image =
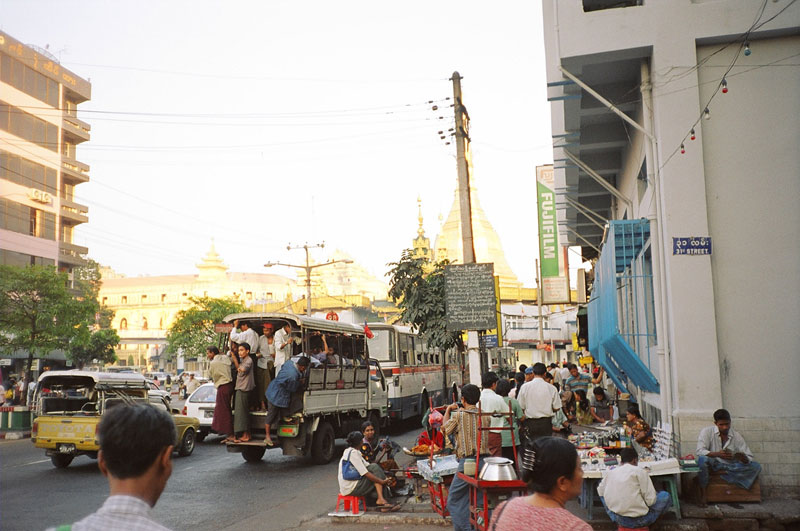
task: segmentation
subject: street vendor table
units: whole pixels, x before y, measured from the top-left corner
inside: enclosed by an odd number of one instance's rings
[[[423,477],[427,482],[428,490],[431,497],[431,503],[433,511],[441,516],[445,517],[449,515],[446,505],[449,488],[458,468],[458,459],[453,455],[417,460],[417,468],[419,475]]]
[[[458,477],[470,485],[470,523],[479,531],[484,531],[488,529],[489,523],[489,513],[492,508],[489,503],[490,497],[508,495],[515,493],[519,493],[523,495],[527,493],[527,484],[523,481],[519,480],[501,481],[489,481],[477,479],[473,476],[468,476],[459,471]]]

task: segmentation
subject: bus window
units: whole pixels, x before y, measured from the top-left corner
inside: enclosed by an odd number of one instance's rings
[[[393,330],[378,329],[374,331],[374,337],[368,341],[369,353],[370,358],[378,360],[382,362],[397,362],[395,339],[395,335]]]
[[[415,360],[418,365],[427,364],[426,354],[425,349],[424,343],[420,337],[413,337],[414,346]]]
[[[399,346],[401,363],[405,366],[414,365],[413,356],[413,343],[412,339],[409,335],[405,334],[400,334],[400,344]]]

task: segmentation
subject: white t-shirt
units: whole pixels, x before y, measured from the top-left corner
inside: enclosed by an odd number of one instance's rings
[[[282,327],[275,332],[274,336],[275,358],[274,362],[275,366],[276,374],[280,371],[280,367],[284,364],[286,360],[290,358],[290,354],[292,349],[291,342],[291,334],[286,332]],[[285,343],[286,344],[285,348],[281,348]]]
[[[338,470],[338,479],[341,495],[348,495],[354,490],[357,485],[359,480],[346,480],[343,478],[342,469],[343,463],[349,459],[359,473],[362,477],[368,472],[367,468],[367,464],[364,460],[359,450],[350,447],[345,450],[341,459],[340,460]]]
[[[517,399],[524,411],[525,417],[529,419],[552,417],[555,410],[561,408],[561,402],[559,394],[555,387],[547,382],[542,378],[534,378],[533,380],[524,384],[520,389]]]
[[[509,413],[509,408],[505,401],[491,389],[482,389],[480,397],[480,407],[482,413]],[[490,420],[489,425],[493,428],[500,428],[504,427],[507,417],[493,417],[483,417],[482,422],[482,426],[486,426],[487,420]],[[502,430],[489,430],[494,433],[502,433]]]

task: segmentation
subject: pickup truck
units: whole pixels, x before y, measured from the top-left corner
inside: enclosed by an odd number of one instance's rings
[[[188,456],[193,452],[199,423],[196,419],[179,415],[177,410],[172,410],[166,400],[157,396],[148,396],[148,386],[143,376],[137,373],[115,373],[72,370],[68,371],[48,371],[40,376],[34,396],[33,409],[36,416],[32,426],[31,439],[35,447],[44,449],[56,468],[66,468],[76,456],[83,454],[96,459],[99,446],[96,436],[97,427],[103,414],[110,408],[121,403],[147,403],[170,412],[176,427],[176,450],[180,456]]]
[[[227,316],[219,328],[225,331],[227,323],[246,323],[259,334],[268,322],[277,331],[286,324],[290,324],[293,340],[290,346],[292,357],[304,356],[312,358],[312,364],[306,372],[304,389],[298,391],[293,401],[302,404],[300,412],[271,426],[271,435],[276,447],[280,447],[284,455],[297,456],[310,456],[317,465],[329,462],[334,458],[335,439],[345,437],[350,431],[359,430],[364,420],[370,420],[378,431],[388,421],[388,394],[387,383],[378,362],[369,358],[368,344],[364,328],[358,325],[291,314],[271,313],[242,313]],[[240,452],[247,462],[256,462],[261,460],[267,448],[265,441],[265,412],[250,412],[251,441],[227,444],[228,452]],[[228,333],[220,332],[219,347],[222,352],[228,352],[229,340]],[[326,358],[322,355],[323,345],[327,345],[334,353]]]

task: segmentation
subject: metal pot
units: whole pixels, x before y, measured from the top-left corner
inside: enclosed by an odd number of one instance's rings
[[[508,481],[517,479],[517,475],[512,461],[506,458],[498,457],[488,457],[483,459],[484,463],[479,476],[480,480],[493,481]]]

